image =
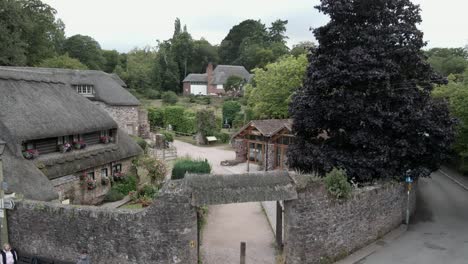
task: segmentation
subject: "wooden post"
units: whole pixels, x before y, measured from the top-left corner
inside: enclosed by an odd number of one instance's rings
[[[283,210],[279,200],[276,203],[276,240],[278,248],[281,252],[283,249]]]
[[[240,264],[246,264],[246,242],[241,242],[240,249],[241,250],[240,255]]]

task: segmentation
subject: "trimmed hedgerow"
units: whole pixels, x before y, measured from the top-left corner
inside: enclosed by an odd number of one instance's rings
[[[176,162],[172,170],[172,175],[171,177],[173,180],[180,179],[184,178],[186,173],[205,174],[211,173],[211,165],[209,164],[207,160],[193,160],[186,158],[176,161]]]

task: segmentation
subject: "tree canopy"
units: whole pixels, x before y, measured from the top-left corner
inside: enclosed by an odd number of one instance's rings
[[[463,48],[434,48],[427,51],[426,54],[428,57],[428,61],[434,69],[434,70],[445,77],[449,76],[451,74],[455,75],[457,78],[461,78],[463,73],[468,67],[468,51]]]
[[[79,60],[72,58],[69,57],[68,54],[64,54],[66,55],[62,55],[43,60],[39,65],[41,67],[50,68],[54,68],[73,69],[84,70],[89,69],[85,66],[87,65],[82,64]]]
[[[305,54],[297,57],[292,56],[284,57],[277,62],[269,64],[263,69],[254,69],[254,78],[252,84],[248,84],[246,88],[248,105],[254,112],[254,118],[260,119],[279,118],[285,118],[289,117],[288,109],[293,93],[302,86],[303,81],[308,62]]]
[[[406,0],[322,0],[317,9],[330,17],[330,22],[322,27],[315,29],[314,33],[319,45],[310,56],[310,62],[303,88],[297,92],[290,107],[291,114],[294,119],[295,142],[289,147],[288,160],[291,167],[304,171],[313,171],[323,175],[335,168],[344,169],[349,178],[354,178],[358,181],[371,181],[377,179],[395,179],[402,180],[407,175],[416,177],[427,176],[439,167],[448,152],[454,137],[453,120],[450,116],[445,103],[431,98],[432,83],[439,80],[425,59],[422,49],[425,45],[422,32],[416,27],[421,20],[419,7]]]
[[[90,69],[95,70],[101,70],[104,65],[104,59],[101,48],[99,43],[90,36],[80,35],[79,34],[71,37],[66,40],[64,44],[64,51],[68,53],[70,57],[78,59]]]

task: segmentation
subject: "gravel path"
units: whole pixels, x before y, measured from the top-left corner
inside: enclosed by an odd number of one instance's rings
[[[218,205],[210,206],[207,224],[203,230],[201,251],[204,264],[238,264],[240,257],[240,242],[246,242],[247,246],[247,263],[264,264],[275,264],[274,236],[261,207],[259,202],[249,203]],[[197,158],[207,159],[211,164],[213,169],[213,173],[222,174],[241,173],[246,171],[246,165],[242,164],[232,167],[226,167],[220,166],[220,161],[236,159],[234,151],[227,150],[214,147],[200,147],[175,140],[174,144],[177,149],[179,157],[186,156]],[[251,165],[251,170],[255,170],[255,166]]]

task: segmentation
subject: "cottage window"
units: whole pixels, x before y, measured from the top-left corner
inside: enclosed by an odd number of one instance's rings
[[[88,179],[92,179],[95,180],[95,175],[94,171],[90,171],[92,172],[87,172],[87,175]]]
[[[122,164],[115,164],[113,167],[113,173],[121,172],[122,170]]]
[[[101,171],[101,177],[107,177],[108,175],[108,169],[106,168],[102,168]]]
[[[74,85],[75,89],[76,89],[77,93],[84,95],[93,95],[94,93],[94,89],[92,85]]]
[[[104,131],[100,131],[100,136],[102,137],[109,136],[109,131],[105,130]]]

